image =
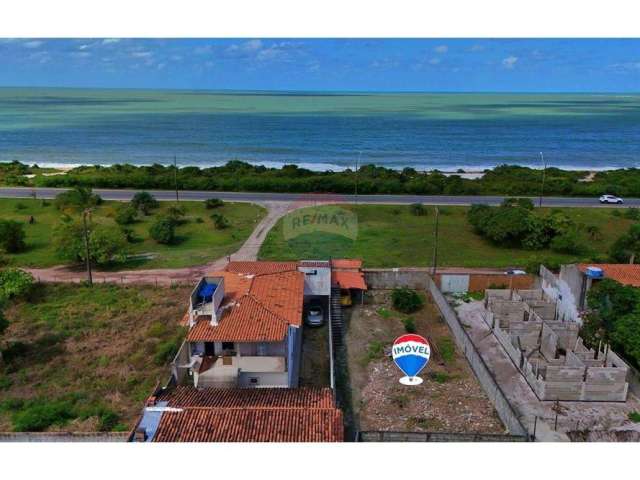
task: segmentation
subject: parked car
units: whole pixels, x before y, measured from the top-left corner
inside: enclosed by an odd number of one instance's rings
[[[317,305],[313,305],[309,307],[306,320],[306,324],[310,326],[322,326],[324,318],[323,314],[323,310],[321,306]]]
[[[506,271],[505,274],[510,275],[526,275],[527,273],[526,271],[517,269],[510,269]]]
[[[599,200],[601,204],[609,203],[610,204],[623,204],[623,199],[619,197],[612,195],[605,194],[600,197]]]

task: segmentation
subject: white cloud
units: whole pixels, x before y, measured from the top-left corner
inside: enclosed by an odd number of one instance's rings
[[[153,52],[149,51],[141,50],[143,51],[135,51],[130,54],[132,58],[149,58],[153,56]]]
[[[81,51],[77,52],[72,52],[70,55],[75,58],[87,58],[91,56],[91,53],[86,51]]]
[[[261,40],[257,39],[252,39],[247,41],[240,44],[233,44],[229,46],[226,50],[227,53],[232,54],[248,54],[255,53],[261,51],[263,45]]]
[[[607,67],[619,73],[626,73],[631,72],[640,71],[640,61],[636,62],[627,62],[612,64]]]
[[[518,61],[518,57],[512,55],[508,57],[507,57],[502,60],[502,64],[505,69],[513,69]]]
[[[448,50],[448,46],[446,45],[439,45],[434,48],[434,51],[437,53],[443,54],[447,52]]]
[[[105,45],[119,43],[121,40],[117,38],[107,38],[102,40],[102,44]]]
[[[33,40],[31,41],[27,41],[22,44],[25,48],[34,49],[38,48],[44,44],[44,42],[39,40]]]

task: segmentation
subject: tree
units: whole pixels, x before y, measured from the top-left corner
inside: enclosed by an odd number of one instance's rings
[[[616,321],[611,334],[612,343],[616,350],[620,350],[623,355],[634,362],[636,366],[640,365],[640,311],[636,309],[635,311],[620,318]]]
[[[75,187],[72,189],[61,193],[56,196],[54,203],[57,209],[62,211],[69,210],[79,211],[102,204],[102,200],[100,196],[92,192],[91,188],[81,187]]]
[[[593,346],[599,340],[608,342],[615,323],[619,319],[634,312],[640,303],[640,291],[634,287],[622,285],[611,279],[605,278],[591,288],[587,297],[587,303],[590,310],[585,319],[583,328],[585,340]]]
[[[584,255],[589,251],[589,247],[579,234],[575,229],[563,233],[554,237],[550,245],[552,250],[559,253],[563,253],[573,255]]]
[[[613,261],[621,263],[634,263],[636,258],[640,253],[640,224],[633,224],[626,233],[620,236],[612,245],[609,252]]]
[[[133,205],[129,204],[120,205],[116,211],[115,220],[119,225],[129,225],[135,222],[137,218],[137,209]]]
[[[175,230],[175,222],[171,219],[167,217],[158,217],[151,227],[149,231],[150,235],[153,239],[159,243],[164,244],[170,244],[174,243],[176,239]]]
[[[392,301],[394,308],[403,313],[412,313],[422,308],[424,302],[421,296],[414,290],[404,287],[396,287],[392,292]]]
[[[26,248],[24,228],[22,223],[12,220],[0,220],[0,247],[4,249],[8,253],[17,253],[25,250]]]
[[[159,203],[149,192],[143,191],[135,194],[131,201],[131,205],[137,210],[141,211],[144,215],[148,215],[152,210],[159,207]]]
[[[97,265],[105,265],[124,261],[126,257],[127,239],[122,230],[104,225],[96,225],[89,229],[88,237],[89,241],[90,262]],[[86,249],[84,241],[84,231],[82,223],[78,221],[69,221],[60,223],[54,230],[53,240],[57,255],[64,259],[75,262],[86,261]]]

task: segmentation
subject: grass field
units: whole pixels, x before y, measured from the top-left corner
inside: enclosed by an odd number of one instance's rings
[[[168,366],[185,333],[178,323],[185,311],[189,288],[120,287],[113,285],[65,285],[39,284],[29,301],[14,301],[4,312],[10,324],[0,343],[5,363],[0,365],[0,431],[21,430],[62,430],[73,431],[121,430],[130,428],[133,421],[140,412],[144,399],[150,395],[158,381],[165,382],[169,374]]]
[[[150,238],[148,232],[155,215],[160,214],[173,204],[172,202],[160,202],[160,207],[149,216],[142,217],[131,226],[138,240],[129,245],[129,254],[137,255],[118,268],[176,268],[203,264],[233,252],[239,248],[266,213],[265,209],[255,204],[241,203],[227,203],[222,207],[215,210],[207,210],[202,202],[179,202],[187,210],[186,223],[177,227],[178,244],[172,245],[161,245]],[[11,266],[47,267],[64,263],[56,256],[51,240],[52,230],[60,220],[60,213],[50,201],[44,204],[40,200],[26,199],[0,199],[0,218],[17,220],[25,223],[26,239],[28,247],[27,251],[17,254],[5,255]],[[94,222],[107,224],[119,228],[113,219],[117,202],[104,202],[92,215]],[[213,211],[223,214],[230,221],[231,227],[221,230],[216,230],[210,217]],[[35,224],[28,224],[28,220],[31,215],[35,218]]]
[[[362,258],[367,267],[432,266],[434,239],[434,208],[429,206],[427,216],[415,216],[410,213],[408,206],[376,205],[340,205],[346,210],[355,214],[357,218],[357,236],[354,240],[345,236],[326,232],[303,233],[292,238],[285,226],[286,219],[281,219],[268,235],[260,251],[260,259],[271,260],[318,259],[332,257],[347,257]],[[486,241],[474,232],[466,218],[467,207],[449,207],[440,207],[439,225],[438,266],[481,267],[510,267],[523,266],[535,258],[567,263],[582,259],[570,255],[558,254],[549,250],[531,251],[514,248],[504,248]],[[613,214],[613,208],[567,208],[563,210],[578,224],[585,226],[594,225],[600,227],[601,237],[589,243],[599,255],[605,255],[611,243],[628,228],[632,221]],[[305,211],[297,211],[291,215],[303,215]]]

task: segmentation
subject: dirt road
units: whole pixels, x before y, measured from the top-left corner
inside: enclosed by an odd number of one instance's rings
[[[93,271],[93,280],[97,283],[108,282],[158,284],[166,285],[175,284],[193,284],[195,280],[209,272],[221,269],[226,265],[229,259],[225,256],[204,265],[173,269],[130,270],[111,272]],[[282,202],[264,202],[258,203],[267,209],[268,213],[255,229],[238,251],[228,257],[232,260],[256,260],[260,248],[270,230],[282,216],[295,209],[307,206],[297,202]],[[44,282],[84,282],[87,278],[86,272],[82,268],[65,266],[57,266],[49,268],[25,268],[38,280]]]

